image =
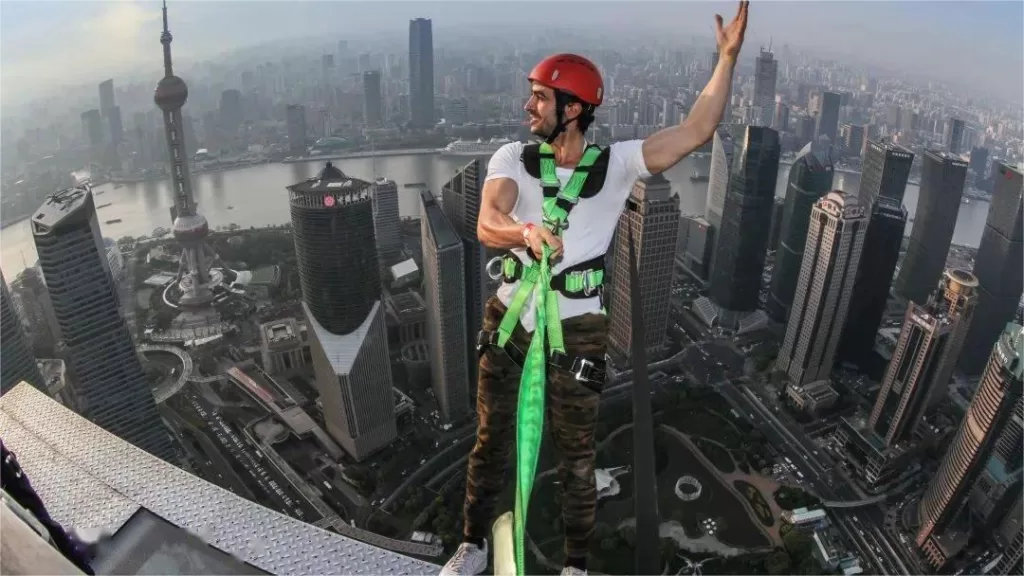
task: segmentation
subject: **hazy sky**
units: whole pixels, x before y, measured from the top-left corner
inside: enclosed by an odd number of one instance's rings
[[[409,17],[428,17],[434,20],[436,42],[444,28],[453,26],[477,28],[532,25],[637,30],[647,28],[663,33],[678,32],[683,43],[694,34],[710,34],[715,11],[731,18],[735,2],[582,2],[505,1],[440,2],[434,1],[353,3],[336,1],[314,2],[268,2],[248,1],[171,1],[169,8],[175,55],[183,59],[210,57],[221,51],[285,38],[332,35],[338,38],[379,30],[400,33],[407,30]],[[1023,2],[1013,0],[1005,2],[838,2],[751,2],[747,50],[773,37],[777,45],[786,42],[802,47],[822,47],[903,69],[982,88],[1007,100],[1020,101],[1024,87]],[[96,82],[148,66],[159,76],[162,63],[159,57],[160,3],[127,0],[116,2],[65,2],[0,0],[0,96],[17,101],[60,85]]]

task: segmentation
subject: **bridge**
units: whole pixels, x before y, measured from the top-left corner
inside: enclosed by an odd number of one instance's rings
[[[193,362],[189,354],[183,350],[177,347],[161,345],[142,344],[137,346],[137,351],[144,355],[148,352],[161,352],[175,355],[182,363],[182,372],[176,380],[171,386],[153,390],[154,398],[157,404],[162,403],[175,394],[179,392],[186,383],[192,379],[192,374],[194,369]]]

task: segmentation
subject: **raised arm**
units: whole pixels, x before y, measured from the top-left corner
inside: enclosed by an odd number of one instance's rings
[[[648,137],[643,144],[643,155],[648,171],[653,174],[664,172],[711,139],[723,115],[729,95],[735,64],[742,44],[747,23],[748,1],[742,1],[734,19],[724,28],[721,15],[716,15],[716,36],[719,53],[719,60],[710,80],[694,104],[690,113],[680,124],[663,129]]]

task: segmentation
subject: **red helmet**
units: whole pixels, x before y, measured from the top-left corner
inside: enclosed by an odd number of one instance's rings
[[[583,102],[597,107],[603,102],[603,81],[597,68],[590,60],[578,55],[565,53],[549,56],[536,65],[528,76],[529,80],[534,81],[551,88],[571,94]]]

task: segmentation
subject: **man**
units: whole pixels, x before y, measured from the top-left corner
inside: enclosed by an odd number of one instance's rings
[[[585,133],[603,99],[603,82],[594,64],[578,55],[560,54],[545,59],[530,73],[531,95],[526,105],[531,132],[545,140],[543,145],[506,144],[491,157],[484,187],[478,222],[478,238],[487,247],[511,251],[501,265],[505,282],[487,303],[481,332],[477,408],[479,419],[476,444],[469,458],[466,489],[464,541],[440,573],[444,576],[480,575],[488,564],[487,535],[494,520],[496,501],[505,488],[505,469],[516,439],[515,423],[522,364],[535,324],[534,297],[516,298],[520,280],[547,247],[551,252],[551,288],[556,290],[565,351],[549,358],[546,408],[553,440],[559,456],[558,479],[561,488],[566,559],[562,575],[584,576],[596,509],[594,430],[597,420],[609,326],[600,293],[604,257],[635,181],[669,169],[712,137],[724,111],[747,22],[747,3],[743,2],[727,27],[716,14],[716,36],[720,57],[716,70],[687,117],[681,124],[663,129],[646,139],[614,143],[598,156],[585,140]],[[569,227],[552,218],[545,198],[561,200]],[[577,168],[590,186],[569,193],[571,176]],[[511,331],[503,321],[509,308],[520,309]]]

